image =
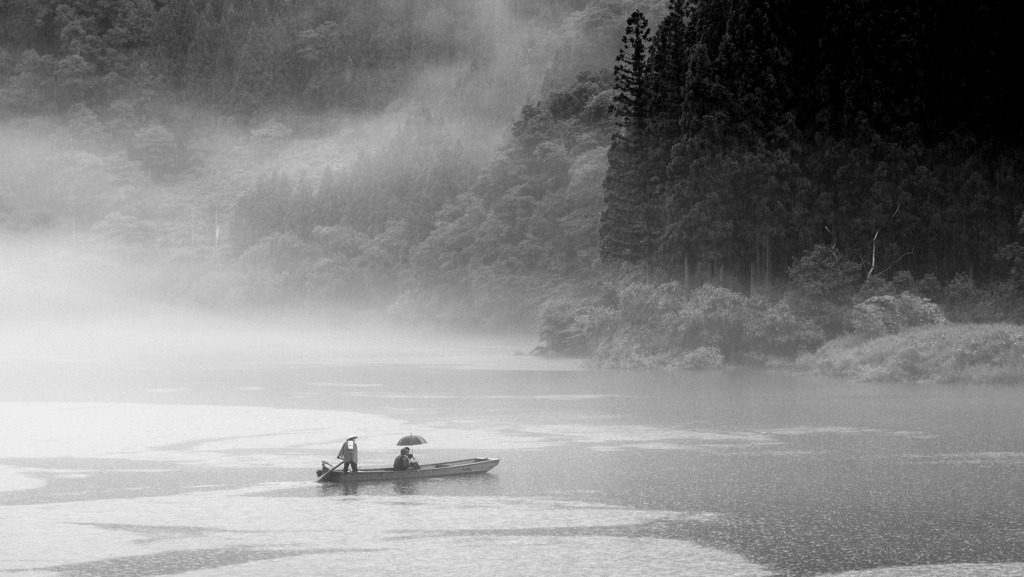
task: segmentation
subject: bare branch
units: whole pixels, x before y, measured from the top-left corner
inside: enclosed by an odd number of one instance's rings
[[[877,274],[883,274],[889,270],[905,257],[914,254],[913,250],[904,253],[894,261],[890,265],[890,266],[883,270]]]
[[[885,228],[891,225],[899,211],[902,204],[897,204],[897,206],[890,218],[887,224],[876,230],[872,240],[871,265],[866,278],[870,279],[874,273],[876,265],[876,261],[877,239],[881,231]],[[902,255],[888,267],[884,270],[879,272],[879,274],[883,274],[903,258],[909,254],[913,254],[913,250]]]
[[[898,203],[896,208],[889,221],[886,226],[887,226],[891,225],[900,209],[901,206],[902,205]],[[876,235],[877,237],[877,232]]]
[[[827,225],[824,226],[825,230],[830,233],[833,239],[832,247],[833,251],[835,251],[837,246],[838,241],[837,236],[833,230]]]

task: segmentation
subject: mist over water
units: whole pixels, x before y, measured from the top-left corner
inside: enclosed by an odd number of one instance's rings
[[[168,574],[228,575],[242,570],[277,576],[340,563],[357,572],[396,574],[393,558],[410,555],[418,573],[709,575],[896,575],[895,565],[930,575],[1017,575],[1024,571],[1020,542],[1022,503],[1021,391],[1007,388],[921,387],[841,383],[762,372],[676,373],[583,370],[577,361],[550,361],[522,354],[534,343],[530,337],[478,339],[413,332],[299,330],[268,324],[167,321],[154,315],[153,321],[69,331],[62,341],[78,354],[55,353],[42,339],[17,356],[6,346],[0,395],[0,540],[9,545],[0,556],[0,573],[52,575]],[[422,463],[488,455],[503,460],[486,476],[353,486],[316,484],[314,470],[350,435],[359,435],[361,465],[384,466],[397,454],[396,439],[413,431],[429,440],[415,451]]]
[[[6,244],[0,358],[0,573],[16,575],[260,574],[289,575],[315,567],[346,565],[356,572],[394,574],[393,558],[411,555],[418,574],[777,575],[1020,575],[1024,570],[1020,535],[1024,513],[1023,393],[1016,388],[888,385],[847,383],[756,371],[685,373],[585,370],[579,361],[543,359],[526,354],[537,344],[534,334],[483,337],[397,327],[352,316],[348,323],[278,315],[243,318],[166,305],[117,288],[130,279],[102,269],[64,267],[69,248],[57,243]],[[386,466],[395,454],[394,440],[412,431],[429,439],[416,453],[424,463],[480,456],[501,457],[501,465],[485,476],[395,484],[318,485],[312,472],[350,435],[359,435],[363,466]]]
[[[407,71],[387,101],[318,115],[294,109],[265,110],[249,119],[157,99],[147,114],[191,154],[175,177],[150,172],[129,152],[139,135],[114,134],[82,110],[0,123],[0,281],[0,575],[291,575],[315,573],[450,575],[837,575],[867,577],[902,575],[1024,575],[1024,394],[1019,388],[853,384],[763,371],[664,372],[588,370],[580,360],[531,357],[537,334],[446,331],[340,297],[298,298],[266,307],[246,291],[282,271],[246,266],[243,248],[231,246],[234,203],[271,174],[290,179],[289,194],[338,174],[349,176],[418,122],[430,123],[429,138],[459,143],[454,163],[486,165],[521,108],[586,69],[607,70],[613,63],[623,19],[609,16],[624,5],[611,2],[576,13],[586,3],[519,3],[479,2],[468,29],[446,30],[440,18],[415,23],[430,37],[458,35],[484,40],[480,54],[459,54]],[[396,439],[413,432],[429,439],[415,454],[425,463],[488,455],[502,464],[486,475],[403,483],[317,485],[313,472],[350,436],[359,435],[361,466],[387,466],[397,452]],[[600,189],[606,150],[597,144],[578,161],[551,147],[553,162],[571,162],[579,198]],[[343,252],[351,238],[340,233],[323,251]],[[384,155],[367,172],[396,170]],[[374,270],[368,266],[336,275],[341,281]],[[393,288],[397,281],[385,278],[369,289]],[[320,288],[308,282],[290,297]]]

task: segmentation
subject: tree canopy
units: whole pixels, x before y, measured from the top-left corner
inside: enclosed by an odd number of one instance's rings
[[[1023,93],[1008,71],[1021,48],[1021,37],[1011,32],[1012,12],[1009,2],[970,3],[774,0],[674,0],[651,40],[637,33],[640,12],[628,19],[618,70],[619,111],[625,118],[616,142],[642,142],[639,149],[612,146],[601,243],[612,248],[629,234],[633,245],[656,247],[651,259],[660,268],[686,278],[691,287],[710,279],[746,291],[770,287],[798,256],[817,244],[829,244],[862,266],[867,276],[895,267],[919,275],[932,273],[946,280],[963,271],[987,281],[1005,274],[1005,265],[995,258],[999,248],[1014,240],[1024,198],[1020,185],[1022,123],[1018,104]],[[622,207],[653,203],[666,220],[657,226],[638,227],[618,217]],[[605,250],[608,259],[636,260],[622,251]]]

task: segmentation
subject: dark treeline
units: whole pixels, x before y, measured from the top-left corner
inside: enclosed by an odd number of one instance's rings
[[[84,106],[105,117],[148,113],[146,107],[171,95],[194,106],[207,104],[229,113],[245,116],[287,105],[314,112],[337,109],[365,110],[387,106],[426,65],[445,64],[472,57],[485,64],[493,53],[486,28],[477,22],[488,19],[476,2],[460,1],[438,3],[407,0],[298,1],[170,0],[11,0],[0,3],[0,76],[8,79],[0,95],[0,110],[21,113],[64,112],[75,105]]]
[[[622,128],[611,149],[601,246],[604,257],[641,263],[697,286],[709,280],[746,292],[766,290],[785,279],[788,267],[815,244],[827,245],[861,266],[865,277],[900,270],[948,282],[961,272],[980,282],[1004,279],[1010,263],[996,255],[1015,239],[1024,202],[1021,99],[1024,93],[1012,73],[1024,42],[1013,28],[1014,3],[761,0],[672,0],[668,15],[654,28],[639,10],[629,18],[616,68],[617,110]]]

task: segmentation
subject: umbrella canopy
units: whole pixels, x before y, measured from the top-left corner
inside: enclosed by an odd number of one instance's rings
[[[396,445],[401,446],[417,445],[426,444],[427,442],[423,437],[416,435],[411,434],[401,438]]]

